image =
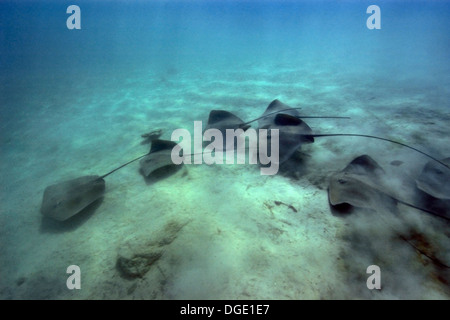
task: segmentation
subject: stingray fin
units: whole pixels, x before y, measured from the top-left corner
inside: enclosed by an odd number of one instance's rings
[[[167,140],[160,140],[159,139],[152,141],[152,143],[151,148],[149,154],[163,150],[165,150],[174,149],[172,148],[178,144],[173,141]]]

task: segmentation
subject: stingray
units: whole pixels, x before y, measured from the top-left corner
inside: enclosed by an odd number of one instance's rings
[[[300,148],[302,144],[313,143],[314,139],[312,129],[302,120],[296,117],[283,113],[279,113],[274,118],[273,123],[265,125],[262,129],[269,129],[273,130],[275,129],[279,130],[278,138],[279,148],[279,163],[282,163],[292,156],[292,154]],[[268,139],[271,139],[271,135],[269,131]],[[268,142],[268,147],[272,144]]]
[[[141,169],[145,176],[148,176],[159,169],[172,165],[169,148],[171,149],[176,145],[173,141],[157,140],[152,140],[152,145],[150,151],[117,167],[109,172],[101,176],[95,175],[84,176],[54,184],[47,187],[44,192],[42,203],[40,211],[42,215],[61,221],[66,220],[77,214],[103,196],[105,192],[105,178],[120,169],[142,158]]]
[[[396,205],[399,203],[440,217],[449,221],[449,218],[438,214],[430,210],[418,207],[400,200],[390,195],[387,187],[382,182],[386,174],[384,170],[369,155],[363,155],[356,158],[347,165],[343,170],[332,175],[329,182],[328,195],[329,201],[332,207],[342,212],[354,207],[378,211],[385,210],[392,212],[396,212]],[[430,245],[426,243],[421,247],[417,240],[423,240],[422,234],[417,234],[413,237],[407,237],[401,234],[400,238],[405,241],[416,250],[427,257],[439,267],[449,268],[448,264],[437,258],[434,252],[425,249],[430,249]],[[388,227],[392,227],[389,223]]]
[[[223,110],[212,110],[209,115],[207,125],[205,131],[212,128],[219,130],[224,137],[226,134],[226,129],[242,129],[243,131],[247,130],[250,126],[237,116],[230,112]]]
[[[397,203],[399,203],[444,219],[449,221],[449,218],[434,211],[411,204],[392,195],[388,187],[382,182],[385,178],[385,172],[369,155],[363,155],[356,158],[347,165],[343,170],[332,175],[329,181],[328,193],[329,203],[335,208],[339,210],[355,207],[367,209],[371,209],[377,211],[383,209],[394,211]]]
[[[293,155],[303,144],[315,142],[312,129],[301,119],[310,118],[318,118],[349,119],[349,117],[339,116],[307,116],[301,115],[298,111],[299,108],[293,108],[275,98],[268,106],[262,115],[258,118],[245,123],[247,124],[258,120],[258,125],[259,129],[275,129],[279,130],[279,163],[283,163]],[[271,138],[270,131],[269,132],[269,139]],[[272,144],[268,143],[268,147]]]
[[[162,140],[153,140],[150,151],[147,155],[140,160],[140,166],[142,174],[147,177],[154,173],[158,170],[168,168],[166,167],[176,166],[173,162],[171,156],[172,149],[178,144],[172,141]]]
[[[208,119],[207,124],[204,131],[211,129],[215,129],[221,131],[222,137],[226,137],[226,130],[229,129],[231,130],[242,129],[242,133],[248,129],[250,125],[244,123],[244,121],[237,116],[230,112],[223,110],[211,110]],[[222,151],[226,151],[226,139],[223,139]],[[203,141],[203,147],[206,147],[210,142],[207,141]],[[234,147],[238,144],[234,141]]]
[[[341,171],[332,175],[329,182],[328,194],[330,204],[335,207],[344,207],[344,205],[348,205],[361,208],[378,210],[382,206],[393,206],[396,202],[393,198],[384,192],[385,188],[381,182],[385,172],[369,155],[363,155],[356,158],[352,161]]]
[[[63,221],[73,216],[103,196],[105,192],[105,180],[101,177],[97,175],[91,175],[89,176],[84,176],[70,180],[64,181],[47,187],[44,192],[43,199],[40,211],[45,216],[61,221]]]
[[[447,217],[450,217],[450,172],[437,163],[430,160],[424,167],[418,178],[416,180],[417,194],[416,194],[418,203],[420,203],[420,206],[424,206],[435,212]],[[450,158],[446,158],[441,161],[450,165]]]
[[[450,170],[446,170],[441,166],[437,163],[433,161],[429,161],[424,167],[420,175],[416,180],[416,184],[419,189],[435,198],[445,200],[450,200]],[[441,161],[450,166],[450,158],[446,158]]]

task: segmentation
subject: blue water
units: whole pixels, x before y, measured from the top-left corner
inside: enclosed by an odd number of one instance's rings
[[[65,22],[69,15],[65,13],[66,5],[55,1],[34,3],[25,1],[11,2],[2,2],[1,24],[2,36],[1,59],[4,71],[16,72],[51,71],[61,75],[73,76],[76,71],[79,77],[89,70],[93,72],[161,66],[165,65],[204,64],[236,66],[243,61],[261,62],[275,60],[281,63],[291,61],[329,61],[350,67],[369,67],[389,69],[386,64],[399,65],[407,69],[448,70],[448,26],[449,3],[445,1],[381,1],[382,29],[370,31],[364,26],[368,15],[365,9],[373,2],[367,1],[208,1],[138,1],[131,4],[125,2],[101,1],[78,2],[82,12],[82,30],[67,30]]]
[[[54,239],[43,230],[39,209],[42,192],[46,186],[61,179],[94,172],[101,174],[143,152],[147,147],[139,144],[139,135],[155,127],[167,129],[165,138],[170,138],[170,130],[180,127],[192,127],[192,121],[205,119],[210,109],[231,110],[246,118],[258,117],[273,99],[278,98],[293,106],[302,105],[308,113],[348,115],[365,118],[348,125],[323,126],[324,131],[348,130],[381,133],[392,138],[398,137],[442,158],[449,155],[448,137],[450,89],[450,1],[311,1],[75,1],[81,10],[81,30],[69,30],[66,26],[68,1],[0,1],[0,84],[1,204],[0,218],[3,230],[1,234],[0,298],[72,298],[59,289],[52,292],[51,281],[42,281],[49,289],[43,293],[30,293],[22,285],[16,285],[21,278],[29,279],[35,270],[46,270],[48,257],[41,253],[38,260],[33,243],[46,242],[50,252],[59,252]],[[257,296],[258,288],[246,295],[234,295],[234,290],[212,288],[210,297],[206,287],[190,297],[187,283],[180,281],[172,285],[183,293],[157,294],[156,298],[319,298],[359,298],[358,290],[337,294],[306,295],[264,291],[265,295]],[[136,185],[135,171],[126,168],[131,175],[113,180],[131,204],[140,191]],[[108,233],[110,229],[100,229],[100,222],[90,230],[86,221],[70,237],[64,232],[55,232],[60,240],[74,241],[91,232]],[[373,3],[381,8],[381,30],[368,30],[366,8]],[[125,298],[126,294],[102,295],[97,291],[85,291],[83,298]],[[389,294],[384,298],[423,297],[411,295],[406,290]],[[109,208],[107,198],[102,206],[120,212],[126,203],[119,201]],[[329,149],[343,162],[345,153],[339,145]],[[330,162],[319,157],[330,170],[341,169]],[[75,257],[93,256],[91,251],[80,252]],[[154,298],[153,294],[143,292],[138,298]],[[261,198],[272,194],[261,189]],[[29,261],[34,261],[35,268],[30,267]],[[425,126],[435,122],[437,127]]]
[[[355,72],[381,81],[409,78],[431,84],[448,84],[449,58],[449,5],[447,1],[381,1],[381,30],[366,29],[367,7],[373,2],[367,1],[158,1],[145,2],[81,1],[81,30],[67,30],[66,25],[66,4],[49,1],[34,3],[26,1],[4,1],[1,5],[1,40],[0,55],[2,87],[2,116],[8,110],[17,108],[17,95],[26,95],[22,88],[24,80],[36,77],[50,81],[80,82],[92,77],[109,78],[123,78],[130,74],[158,70],[188,70],[192,72],[200,70],[230,70],[237,71],[248,68],[248,64],[275,64],[274,69],[286,66],[304,66],[312,63],[314,69],[322,66],[336,73]],[[33,83],[25,85],[27,90],[32,90],[43,83]]]

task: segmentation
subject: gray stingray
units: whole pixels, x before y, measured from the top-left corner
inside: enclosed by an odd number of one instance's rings
[[[259,129],[279,129],[279,163],[282,163],[291,157],[296,151],[300,149],[301,145],[314,142],[314,136],[312,130],[302,119],[309,118],[320,118],[349,119],[349,117],[335,116],[302,116],[298,111],[299,108],[293,108],[275,98],[268,106],[261,117],[251,121],[250,122],[257,120]]]
[[[343,205],[348,205],[354,207],[377,210],[384,209],[394,211],[397,203],[399,203],[444,219],[449,220],[448,217],[428,208],[419,207],[399,199],[391,194],[387,186],[382,183],[385,178],[385,172],[369,155],[363,155],[356,158],[341,171],[334,174],[330,177],[328,191],[329,203],[336,208]]]
[[[280,113],[275,116],[273,123],[272,122],[259,129],[278,130],[279,156],[279,163],[283,163],[285,161],[304,144],[309,143],[313,143],[314,139],[312,129],[302,120],[293,116],[284,113]],[[272,139],[271,131],[269,131],[268,139]],[[268,147],[272,144],[268,142]]]
[[[351,162],[341,171],[332,175],[329,182],[328,194],[330,204],[334,206],[338,205],[347,204],[355,207],[378,210],[381,207],[392,206],[397,200],[385,193],[386,187],[382,185],[382,179],[385,174],[384,170],[368,155],[363,155],[356,158]]]
[[[107,173],[101,176],[95,175],[84,176],[54,184],[45,189],[40,211],[42,215],[60,221],[64,221],[77,214],[104,195],[105,191],[105,182],[104,178],[116,171],[142,158],[146,157],[145,165],[140,165],[147,177],[159,168],[166,167],[171,160],[170,153],[167,149],[168,145],[176,145],[173,141],[153,140],[150,152],[140,156],[123,164]],[[167,146],[164,149],[163,145]]]
[[[434,161],[429,161],[424,167],[420,175],[416,180],[416,184],[419,189],[430,195],[435,198],[445,200],[450,200],[450,170],[448,170],[438,163]],[[450,166],[450,157],[440,161]]]
[[[141,171],[144,176],[148,177],[157,170],[171,166],[175,166],[172,160],[171,155],[172,149],[178,144],[174,142],[166,140],[161,140],[157,139],[152,142],[151,148],[149,153],[144,157],[140,161],[140,165]]]
[[[61,182],[47,187],[44,192],[43,199],[40,211],[45,216],[61,221],[68,219],[82,210],[104,195],[105,191],[105,180],[101,177],[97,175],[92,175],[90,176],[84,176],[74,179]]]
[[[222,150],[225,151],[226,149],[226,130],[229,129],[234,130],[238,129],[242,129],[242,132],[246,131],[250,126],[249,124],[245,124],[244,121],[237,116],[230,112],[223,110],[212,110],[209,115],[207,125],[204,130],[205,131],[209,129],[216,129],[220,131],[222,135],[223,139],[223,143]],[[210,142],[204,141],[202,146],[206,147]],[[235,140],[234,145],[236,148],[237,144]]]
[[[226,129],[234,129],[232,130],[238,129],[247,130],[250,126],[237,116],[230,112],[223,110],[211,110],[209,116],[206,128],[205,126],[205,131],[212,128],[217,129],[221,132],[224,137],[226,133]]]

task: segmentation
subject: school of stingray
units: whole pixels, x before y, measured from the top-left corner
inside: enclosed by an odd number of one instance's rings
[[[417,174],[413,185],[409,186],[416,196],[413,204],[394,196],[395,192],[384,182],[387,181],[385,170],[369,155],[361,155],[352,160],[346,167],[330,176],[328,182],[328,199],[331,209],[343,212],[358,208],[377,211],[382,207],[392,212],[397,205],[408,206],[424,214],[431,215],[446,225],[450,219],[450,157],[438,158],[406,144],[382,137],[361,134],[345,133],[314,133],[304,119],[313,118],[349,118],[347,117],[301,115],[297,108],[293,108],[275,99],[269,105],[261,116],[248,122],[225,110],[211,110],[205,130],[213,128],[223,132],[227,129],[242,129],[243,132],[251,127],[251,123],[258,122],[257,129],[278,130],[279,148],[279,164],[284,163],[305,144],[311,144],[318,138],[346,136],[358,137],[362,139],[375,139],[399,145],[430,159]],[[104,196],[106,191],[105,178],[122,168],[139,160],[140,172],[146,179],[163,171],[171,173],[168,167],[177,170],[184,164],[176,165],[172,162],[171,151],[178,144],[173,141],[159,139],[163,131],[159,129],[142,135],[146,142],[151,143],[150,151],[119,166],[105,174],[83,176],[51,185],[45,189],[40,210],[43,216],[60,221],[65,221],[78,214]],[[420,252],[444,268],[449,268],[450,262],[438,260],[415,247]],[[193,156],[186,153],[183,157]],[[267,139],[271,138],[270,133]]]

